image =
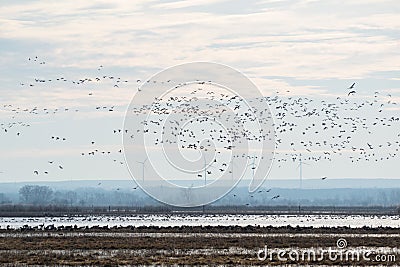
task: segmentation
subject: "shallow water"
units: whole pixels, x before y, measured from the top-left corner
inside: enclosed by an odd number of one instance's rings
[[[381,226],[386,227],[400,227],[399,215],[387,216],[389,215],[290,215],[246,215],[242,214],[234,215],[205,215],[201,214],[185,215],[146,215],[145,214],[130,216],[97,216],[75,217],[4,217],[0,218],[0,228],[4,229],[8,226],[15,229],[28,225],[32,227],[41,225],[68,226],[87,227],[100,226],[107,226],[111,227],[116,226],[180,226],[184,225],[191,226],[245,226],[249,225],[272,226],[284,226],[288,225],[295,226],[307,227],[311,226],[316,227],[330,227],[349,226],[353,228],[360,228],[364,226],[377,227]]]

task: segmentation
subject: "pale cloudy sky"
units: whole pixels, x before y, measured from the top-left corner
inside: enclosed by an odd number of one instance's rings
[[[356,81],[359,96],[368,98],[376,90],[393,95],[393,101],[400,99],[400,5],[398,1],[355,0],[351,1],[284,0],[234,1],[213,0],[197,1],[10,1],[0,1],[0,122],[6,125],[13,122],[28,122],[33,125],[29,128],[20,127],[21,136],[0,134],[0,179],[4,181],[55,179],[130,179],[119,154],[104,158],[81,160],[80,153],[92,149],[89,142],[95,140],[99,150],[119,151],[122,138],[109,132],[122,127],[122,119],[126,106],[136,91],[137,79],[144,79],[169,66],[194,61],[210,61],[229,65],[243,72],[267,95],[276,90],[290,90],[290,95],[300,95],[328,99],[346,95],[348,86]],[[349,174],[353,177],[397,177],[395,161],[372,167],[375,171],[360,171],[366,167],[361,165],[348,172],[336,170],[350,167],[339,161],[333,166],[315,167],[315,172],[309,171],[310,178],[324,176],[323,168],[330,168],[333,178]],[[120,77],[128,82],[115,87],[112,80],[75,86],[71,81],[101,75]],[[18,108],[22,109],[59,109],[53,117],[20,113],[16,115],[11,109]],[[298,176],[294,165],[285,171],[273,170],[272,176],[283,178]],[[95,113],[94,106],[114,106],[114,112]],[[51,136],[67,136],[67,143],[48,142]],[[63,173],[55,166],[49,166],[47,161],[52,159],[65,166]],[[35,84],[35,79],[52,79],[51,83]],[[37,176],[32,173],[36,169],[51,174]],[[55,81],[60,77],[66,78],[69,82]],[[398,114],[398,106],[391,111]],[[69,111],[59,112],[67,107]]]

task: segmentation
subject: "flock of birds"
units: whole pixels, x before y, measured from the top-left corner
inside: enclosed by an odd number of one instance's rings
[[[137,108],[133,113],[140,114],[151,109],[160,119],[146,120],[142,122],[145,126],[143,132],[136,131],[140,134],[154,135],[154,146],[163,143],[179,143],[183,148],[208,150],[216,150],[213,142],[219,143],[227,150],[232,150],[234,141],[245,134],[247,140],[259,142],[266,139],[274,138],[277,146],[275,159],[279,167],[286,162],[316,162],[324,160],[332,161],[335,155],[350,159],[352,163],[361,161],[376,162],[393,159],[399,157],[400,139],[399,117],[396,113],[397,102],[393,101],[391,93],[383,95],[376,90],[370,98],[350,97],[355,94],[355,82],[349,88],[347,97],[336,97],[335,101],[317,100],[309,97],[279,96],[279,92],[274,96],[248,100],[249,102],[258,101],[266,104],[264,110],[250,110],[240,105],[240,100],[236,101],[237,96],[231,96],[207,91],[210,100],[227,101],[221,106],[206,105],[204,109],[195,104],[191,104],[188,110],[186,103],[197,102],[199,98],[172,97],[160,105],[160,99],[154,104]],[[275,121],[274,126],[275,130],[273,138],[270,131],[256,135],[244,128],[239,133],[236,127],[238,122],[253,121],[253,118],[264,119],[263,114],[268,113],[268,107],[272,108]],[[227,129],[228,134],[204,125],[215,117],[225,120],[234,120],[236,124]],[[190,113],[195,113],[196,116],[207,114],[211,119],[202,117],[195,120],[205,128],[181,130],[181,126],[187,121],[192,124]],[[173,108],[174,112],[182,115],[179,120],[170,121],[161,127],[161,121],[169,114],[169,109]],[[179,139],[166,139],[160,140],[156,138],[161,130],[163,134],[170,130],[170,135]],[[234,98],[233,104],[235,113],[223,116],[223,112],[230,113],[227,107]],[[253,156],[243,152],[240,156],[251,160]],[[385,114],[381,115],[385,108],[389,111],[394,110],[391,115]],[[222,166],[228,166],[230,162],[220,162]],[[204,138],[208,138],[204,144],[199,143]],[[392,131],[392,136],[386,132],[388,128]],[[255,116],[250,116],[246,111],[253,112]],[[219,167],[220,172],[227,170]],[[171,102],[175,102],[179,104],[174,106]],[[192,94],[203,89],[199,88]],[[322,181],[328,178],[324,175]],[[202,173],[197,175],[202,178]]]
[[[144,105],[135,109],[131,114],[141,115],[151,111],[151,119],[142,120],[143,129],[109,129],[110,134],[127,136],[133,139],[138,135],[148,135],[155,146],[177,146],[181,149],[200,151],[214,155],[210,162],[213,167],[207,168],[207,172],[195,174],[197,179],[207,175],[210,180],[215,179],[225,172],[232,173],[231,165],[232,161],[226,161],[222,155],[235,149],[235,144],[244,139],[257,144],[269,139],[276,145],[274,159],[278,168],[289,162],[308,162],[331,161],[338,157],[345,158],[354,163],[362,161],[377,162],[394,159],[398,159],[400,146],[400,120],[397,112],[399,108],[395,97],[388,93],[376,91],[371,95],[357,95],[356,82],[352,83],[342,95],[323,99],[297,95],[289,91],[276,91],[272,96],[260,97],[245,101],[256,102],[265,109],[250,110],[237,95],[206,90],[207,86],[210,82],[198,82],[197,87],[186,96],[155,99],[152,105]],[[23,138],[24,128],[35,127],[32,123],[19,120],[23,116],[45,115],[82,111],[78,108],[56,108],[20,107],[7,103],[2,103],[0,110],[11,115],[8,119],[0,123],[0,136],[14,134],[19,138]],[[112,82],[111,86],[117,88],[122,84],[130,85],[128,80],[110,75],[100,75],[75,80],[62,77],[48,79],[36,78],[28,82],[21,82],[20,86],[31,87],[54,83],[62,83],[64,87],[104,82]],[[86,157],[120,155],[124,154],[122,148],[115,151],[103,149],[95,146],[97,142],[91,141],[89,145],[94,149],[80,152],[80,156]],[[240,124],[245,125],[253,123],[256,119],[263,120],[266,126],[270,122],[273,128],[258,132],[245,127],[234,127]],[[100,112],[114,112],[120,105],[99,105],[91,107],[91,111]],[[226,130],[210,126],[215,119],[234,122]],[[173,80],[159,81],[134,79],[134,87],[144,83],[167,83],[174,84]],[[61,134],[48,137],[50,142],[67,142],[70,138]],[[252,161],[257,157],[246,152],[236,156]],[[34,56],[27,60],[42,65],[47,63]],[[33,175],[49,174],[48,170],[32,170]],[[199,95],[205,96],[209,102],[199,104]],[[180,115],[176,120],[169,119],[172,114],[171,110]],[[121,157],[112,159],[123,166],[124,162]],[[87,97],[92,97],[97,93],[88,90]],[[64,169],[63,164],[57,164],[60,171]],[[271,199],[278,199],[280,195],[273,195]],[[178,89],[185,84],[178,84],[174,87]],[[321,176],[320,180],[326,180],[328,176]],[[99,72],[103,70],[102,65],[97,68]],[[270,190],[261,190],[257,193],[268,192]],[[377,136],[381,132],[390,134]],[[53,160],[49,160],[48,164],[55,164]],[[256,169],[254,162],[250,169]],[[139,86],[138,94],[142,93]],[[163,138],[158,138],[161,132]]]

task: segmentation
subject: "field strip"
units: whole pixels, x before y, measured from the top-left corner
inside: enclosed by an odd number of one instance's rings
[[[349,237],[368,238],[366,237],[375,238],[381,238],[400,237],[400,234],[373,234],[357,233],[353,234],[339,233],[320,233],[316,234],[308,233],[170,233],[121,233],[99,232],[35,232],[29,233],[0,233],[0,238],[11,238],[38,237],[110,237],[120,238],[131,237],[151,237],[155,238],[168,237],[183,237],[181,238],[190,237],[229,238],[252,237],[322,237]]]
[[[233,255],[231,254],[240,255],[255,255],[260,248],[250,249],[239,247],[231,247],[229,248],[198,248],[194,249],[190,248],[180,249],[56,249],[34,250],[14,249],[8,250],[6,249],[0,250],[0,255],[5,254],[18,254],[25,253],[33,255],[49,255],[53,254],[58,255],[65,255],[74,256],[78,255],[83,256],[96,255],[100,257],[103,256],[115,256],[119,254],[129,255],[144,256],[157,254],[168,255]],[[348,250],[361,252],[370,251],[384,253],[391,253],[394,255],[398,255],[400,251],[396,248],[386,247],[381,247],[349,246],[344,251]],[[317,252],[323,247],[312,247],[308,248],[296,247],[289,247],[287,248],[269,248],[270,252],[276,253],[279,251],[284,251],[289,252],[295,250],[301,252],[313,250]]]

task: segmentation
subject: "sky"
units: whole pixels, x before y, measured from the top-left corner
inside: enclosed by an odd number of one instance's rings
[[[313,99],[331,101],[338,97],[346,97],[350,85],[356,81],[357,94],[353,101],[373,99],[374,92],[379,91],[382,101],[387,101],[388,93],[392,102],[400,102],[400,5],[398,1],[355,0],[351,1],[284,0],[234,1],[209,0],[201,1],[60,1],[14,1],[2,0],[0,7],[0,123],[0,181],[8,182],[19,181],[98,179],[131,179],[121,152],[122,138],[117,129],[122,129],[125,111],[141,82],[167,67],[195,61],[210,61],[230,66],[242,72],[268,97],[278,90],[287,97],[309,97]],[[355,164],[349,162],[346,157],[338,157],[334,161],[314,163],[303,167],[304,179],[326,176],[334,178],[398,178],[398,157],[379,163],[362,162]],[[269,177],[280,179],[298,177],[297,162],[283,166],[274,163]],[[382,129],[367,138],[371,141],[398,140],[399,123],[389,130]],[[385,107],[386,114],[398,117],[400,105]],[[94,149],[107,152],[102,156],[86,157]],[[377,115],[369,111],[361,115],[372,120]],[[301,136],[295,133],[286,140],[301,140]],[[93,78],[80,84],[79,79]],[[3,131],[12,124],[7,132]]]

